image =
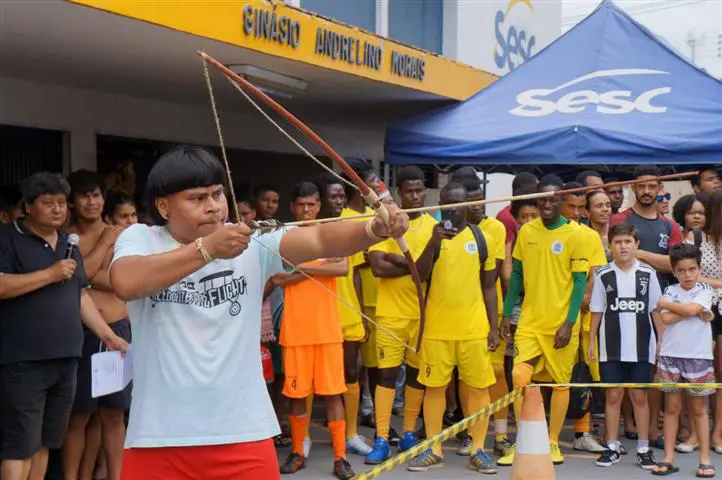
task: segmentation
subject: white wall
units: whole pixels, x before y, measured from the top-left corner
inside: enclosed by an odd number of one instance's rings
[[[444,2],[444,23],[443,54],[452,58],[498,75],[504,75],[510,71],[509,58],[516,67],[523,61],[521,49],[532,56],[557,38],[561,32],[561,0],[493,0],[475,1],[455,0]],[[495,59],[496,54],[505,59],[500,66]],[[532,37],[534,44],[529,48]],[[509,33],[515,30],[516,36]],[[524,40],[519,40],[523,33]]]
[[[0,76],[0,124],[70,131],[70,169],[95,168],[97,155],[95,142],[96,134],[114,135],[153,140],[206,145],[218,145],[218,140],[209,106],[190,106],[51,85],[41,84]],[[226,147],[297,154],[301,152],[258,114],[241,114],[220,112]],[[312,125],[314,129],[343,155],[357,156],[356,145],[364,145],[364,154],[369,158],[378,159],[383,157],[384,129],[365,130]],[[311,147],[311,152],[320,153]],[[307,148],[309,142],[302,142]]]

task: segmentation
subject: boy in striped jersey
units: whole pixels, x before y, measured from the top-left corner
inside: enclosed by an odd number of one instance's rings
[[[656,357],[657,344],[651,313],[661,296],[661,290],[655,270],[635,259],[640,240],[636,228],[628,223],[614,224],[609,231],[609,245],[614,261],[595,273],[590,308],[592,313],[589,339],[588,356],[593,360],[596,355],[595,348],[599,334],[599,366],[602,383],[648,383],[651,376],[651,369]],[[597,459],[596,465],[607,468],[621,459],[619,436],[620,412],[624,388],[608,388],[606,392],[605,420],[609,449]],[[638,428],[637,463],[645,470],[653,469],[656,463],[649,447],[649,409],[646,391],[641,389],[629,389]],[[662,327],[655,313],[657,332],[661,333]]]

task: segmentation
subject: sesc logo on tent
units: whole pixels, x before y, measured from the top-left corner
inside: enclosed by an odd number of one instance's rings
[[[599,78],[629,76],[669,75],[669,72],[647,69],[613,69],[611,70],[602,70],[581,76],[552,89],[533,89],[524,91],[517,95],[517,106],[508,112],[514,115],[525,117],[541,117],[550,115],[556,112],[567,114],[574,114],[583,112],[589,109],[595,109],[597,113],[611,115],[627,114],[636,111],[653,114],[666,113],[667,107],[660,103],[658,97],[670,93],[672,89],[668,86],[662,86],[644,91],[635,95],[631,90],[609,90],[604,92],[587,89],[581,89],[567,92],[560,97],[553,94],[565,92],[574,85],[593,79]]]

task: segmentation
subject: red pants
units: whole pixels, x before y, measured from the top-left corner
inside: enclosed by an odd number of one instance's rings
[[[224,445],[150,448],[131,448],[124,451],[121,480],[270,480],[281,478],[273,439]]]

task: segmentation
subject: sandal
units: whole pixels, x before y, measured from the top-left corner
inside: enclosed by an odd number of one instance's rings
[[[714,445],[714,443],[711,447],[714,452],[718,454],[722,454],[722,445]]]
[[[652,475],[659,476],[665,476],[673,474],[679,472],[679,468],[669,463],[663,462],[657,464],[655,468],[651,471]]]
[[[716,472],[714,466],[709,464],[700,464],[697,469],[696,476],[698,478],[714,478],[716,474]],[[710,474],[700,473],[707,470],[711,470],[713,472]]]
[[[697,444],[680,443],[676,445],[675,450],[680,453],[691,453],[699,449],[699,444]]]

